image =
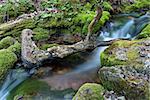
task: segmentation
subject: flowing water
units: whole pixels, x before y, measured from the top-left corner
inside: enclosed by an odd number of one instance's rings
[[[50,85],[56,89],[60,88],[61,86],[61,89],[74,88],[76,89],[80,87],[79,86],[85,82],[91,82],[95,81],[96,74],[98,69],[100,65],[100,54],[106,47],[99,47],[89,54],[89,57],[87,61],[79,65],[76,65],[76,67],[70,71],[62,75],[50,76],[40,80],[47,82]],[[105,27],[103,27],[98,38],[97,39],[102,41],[106,41],[119,38],[129,38],[131,39],[137,35],[150,20],[150,15],[148,14],[146,14],[138,18],[130,17],[126,15],[127,16],[120,16],[111,21],[112,22],[107,23]],[[7,96],[11,90],[15,88],[17,86],[23,81],[27,79],[30,75],[29,73],[23,70],[18,70],[18,69],[10,71],[0,91],[0,100],[6,100]],[[61,99],[62,100],[64,99],[65,100],[64,98],[60,97]]]

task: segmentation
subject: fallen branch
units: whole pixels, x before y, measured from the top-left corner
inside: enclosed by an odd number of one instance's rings
[[[81,41],[76,43],[72,45],[62,45],[50,48],[46,51],[45,51],[38,49],[38,48],[35,44],[35,42],[31,39],[32,37],[33,31],[29,29],[24,29],[22,32],[22,48],[21,46],[22,50],[21,56],[23,63],[24,61],[24,66],[30,68],[35,66],[39,66],[40,65],[42,61],[49,59],[58,58],[63,58],[67,56],[71,55],[78,52],[83,52],[87,50],[92,50],[99,46],[106,46],[110,45],[114,42],[121,40],[123,39],[119,39],[107,41]]]

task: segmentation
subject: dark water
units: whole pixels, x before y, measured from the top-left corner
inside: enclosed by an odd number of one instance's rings
[[[70,100],[73,94],[70,91],[70,94],[67,92],[64,93],[63,90],[71,88],[76,89],[78,89],[83,83],[88,82],[95,82],[97,78],[97,72],[100,66],[100,54],[106,47],[98,47],[87,56],[85,57],[89,58],[84,62],[80,64],[73,67],[73,69],[69,70],[62,74],[51,75],[38,80],[41,80],[47,83],[56,90],[59,90],[54,92],[54,91],[47,94],[44,98],[52,98],[56,100]],[[150,17],[149,13],[138,18],[126,15],[127,16],[121,15],[115,19],[115,18],[110,22],[106,24],[106,26],[102,28],[102,29],[98,38],[97,39],[102,41],[106,41],[115,39],[120,38],[129,38],[131,39],[135,37],[144,27],[150,21]],[[22,70],[15,69],[10,72],[3,85],[1,88],[0,93],[0,100],[6,100],[7,96],[8,94],[9,96],[9,92],[17,86],[23,81],[27,79],[30,76],[26,71]],[[58,93],[59,95],[55,95]],[[39,99],[42,100],[44,99]]]

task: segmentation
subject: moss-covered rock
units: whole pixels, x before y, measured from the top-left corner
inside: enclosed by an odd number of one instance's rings
[[[17,40],[15,43],[7,48],[7,50],[9,50],[13,52],[19,57],[21,53],[21,42],[20,44]]]
[[[0,41],[0,49],[5,49],[14,44],[15,40],[15,39],[9,36],[8,36],[4,38]]]
[[[82,86],[80,88],[76,94],[73,98],[73,100],[104,100],[103,96],[104,90],[104,89],[101,85],[94,83],[87,83]]]
[[[137,39],[147,38],[150,37],[150,24],[148,24],[142,31],[136,38]]]
[[[136,70],[131,67],[133,66],[114,66],[112,67],[104,67],[100,69],[99,73],[99,77],[102,84],[106,89],[115,91],[117,93],[125,96],[126,98],[130,100],[134,99],[139,100],[148,100],[150,94],[149,91],[149,84],[148,80],[145,79],[144,75],[141,74],[141,77],[139,74]]]
[[[149,49],[150,43],[150,38],[146,38],[146,39],[137,40],[129,41],[125,40],[121,41],[118,41],[114,43],[104,51],[101,55],[101,59],[102,67],[99,72],[99,77],[102,84],[106,89],[115,91],[117,93],[123,95],[128,99],[144,100],[148,100],[149,95],[149,80],[150,70],[149,65],[150,67],[150,61],[149,57],[150,53],[150,47]]]
[[[50,87],[45,83],[44,82],[33,79],[28,79],[22,83],[10,92],[10,94],[7,99],[8,100],[18,100],[20,97],[26,100],[31,100],[29,99],[33,100],[33,96],[34,97],[36,96],[42,92],[46,93],[47,92],[50,90]]]
[[[133,63],[137,63],[139,62],[135,60],[139,57],[139,53],[136,47],[138,46],[138,42],[137,44],[136,41],[130,41],[124,40],[122,41],[118,41],[114,43],[108,48],[103,52],[101,54],[100,59],[101,57],[101,62],[102,66],[107,66],[120,65],[124,65],[132,62]]]
[[[0,49],[0,81],[2,81],[4,77],[5,77],[8,72],[10,68],[12,68],[17,60],[17,56],[11,51],[6,49],[2,49],[1,51]]]

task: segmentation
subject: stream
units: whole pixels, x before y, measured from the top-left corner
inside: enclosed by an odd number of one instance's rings
[[[70,88],[74,89],[78,89],[83,83],[88,82],[96,82],[96,79],[97,75],[96,75],[100,65],[100,53],[108,47],[98,47],[93,51],[90,53],[89,53],[87,61],[77,65],[70,70],[60,75],[59,74],[48,76],[50,77],[45,77],[41,79],[39,79],[47,83],[52,87],[57,90],[62,90]],[[105,41],[121,38],[135,39],[134,38],[144,27],[150,20],[150,16],[148,13],[144,15],[139,17],[135,17],[131,15],[122,15],[116,16],[101,29],[99,37],[96,38],[99,40]],[[0,100],[6,100],[8,95],[9,95],[9,92],[25,80],[29,78],[30,74],[24,70],[22,69],[14,69],[9,72],[9,73],[2,86],[0,90]],[[54,95],[55,100],[70,100],[71,98],[71,96],[65,96],[55,97]],[[31,70],[30,73],[31,73],[35,72]]]

